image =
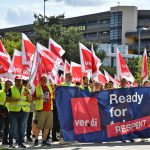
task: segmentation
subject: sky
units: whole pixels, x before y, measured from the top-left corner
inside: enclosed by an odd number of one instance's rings
[[[66,18],[84,15],[102,12],[111,10],[110,9],[110,7],[117,6],[119,2],[120,6],[124,5],[133,6],[137,6],[139,10],[143,9],[146,10],[150,9],[149,4],[150,0],[48,0],[45,2],[46,10],[46,16],[50,16],[63,14],[64,12]],[[8,28],[10,27],[23,25],[32,24],[34,20],[34,13],[39,14],[43,14],[44,12],[44,0],[0,0],[0,29],[4,28]]]

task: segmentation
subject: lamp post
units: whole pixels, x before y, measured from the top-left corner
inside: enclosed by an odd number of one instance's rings
[[[138,56],[140,56],[141,43],[141,31],[146,30],[148,30],[148,28],[146,28],[142,27],[144,28],[139,28],[137,29],[138,33]]]
[[[45,21],[45,2],[49,0],[44,0],[44,23]]]

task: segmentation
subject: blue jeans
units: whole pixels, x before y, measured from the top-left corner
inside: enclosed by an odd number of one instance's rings
[[[22,111],[18,112],[10,112],[9,115],[10,123],[9,138],[9,143],[10,145],[13,144],[13,139],[15,136],[17,132],[18,134],[18,145],[22,144],[24,139],[25,131],[25,124],[27,113]]]

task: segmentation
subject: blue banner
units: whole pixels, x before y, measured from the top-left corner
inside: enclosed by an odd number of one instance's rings
[[[56,90],[56,101],[62,134],[65,141],[93,142],[115,141],[119,141],[137,138],[149,138],[150,136],[150,88],[143,87],[118,89],[102,91],[93,93],[89,93],[88,91],[73,87],[58,87]]]

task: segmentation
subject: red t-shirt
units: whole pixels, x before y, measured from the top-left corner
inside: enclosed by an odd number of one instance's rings
[[[49,90],[47,86],[42,86],[44,96],[43,100],[44,99],[43,107],[43,111],[51,111],[51,92],[50,94]]]
[[[50,94],[49,90],[47,86],[42,86],[43,92],[44,99],[43,97],[44,100],[43,105],[43,109],[41,110],[46,111],[51,111],[51,92]],[[33,97],[36,97],[36,90],[33,95]]]

